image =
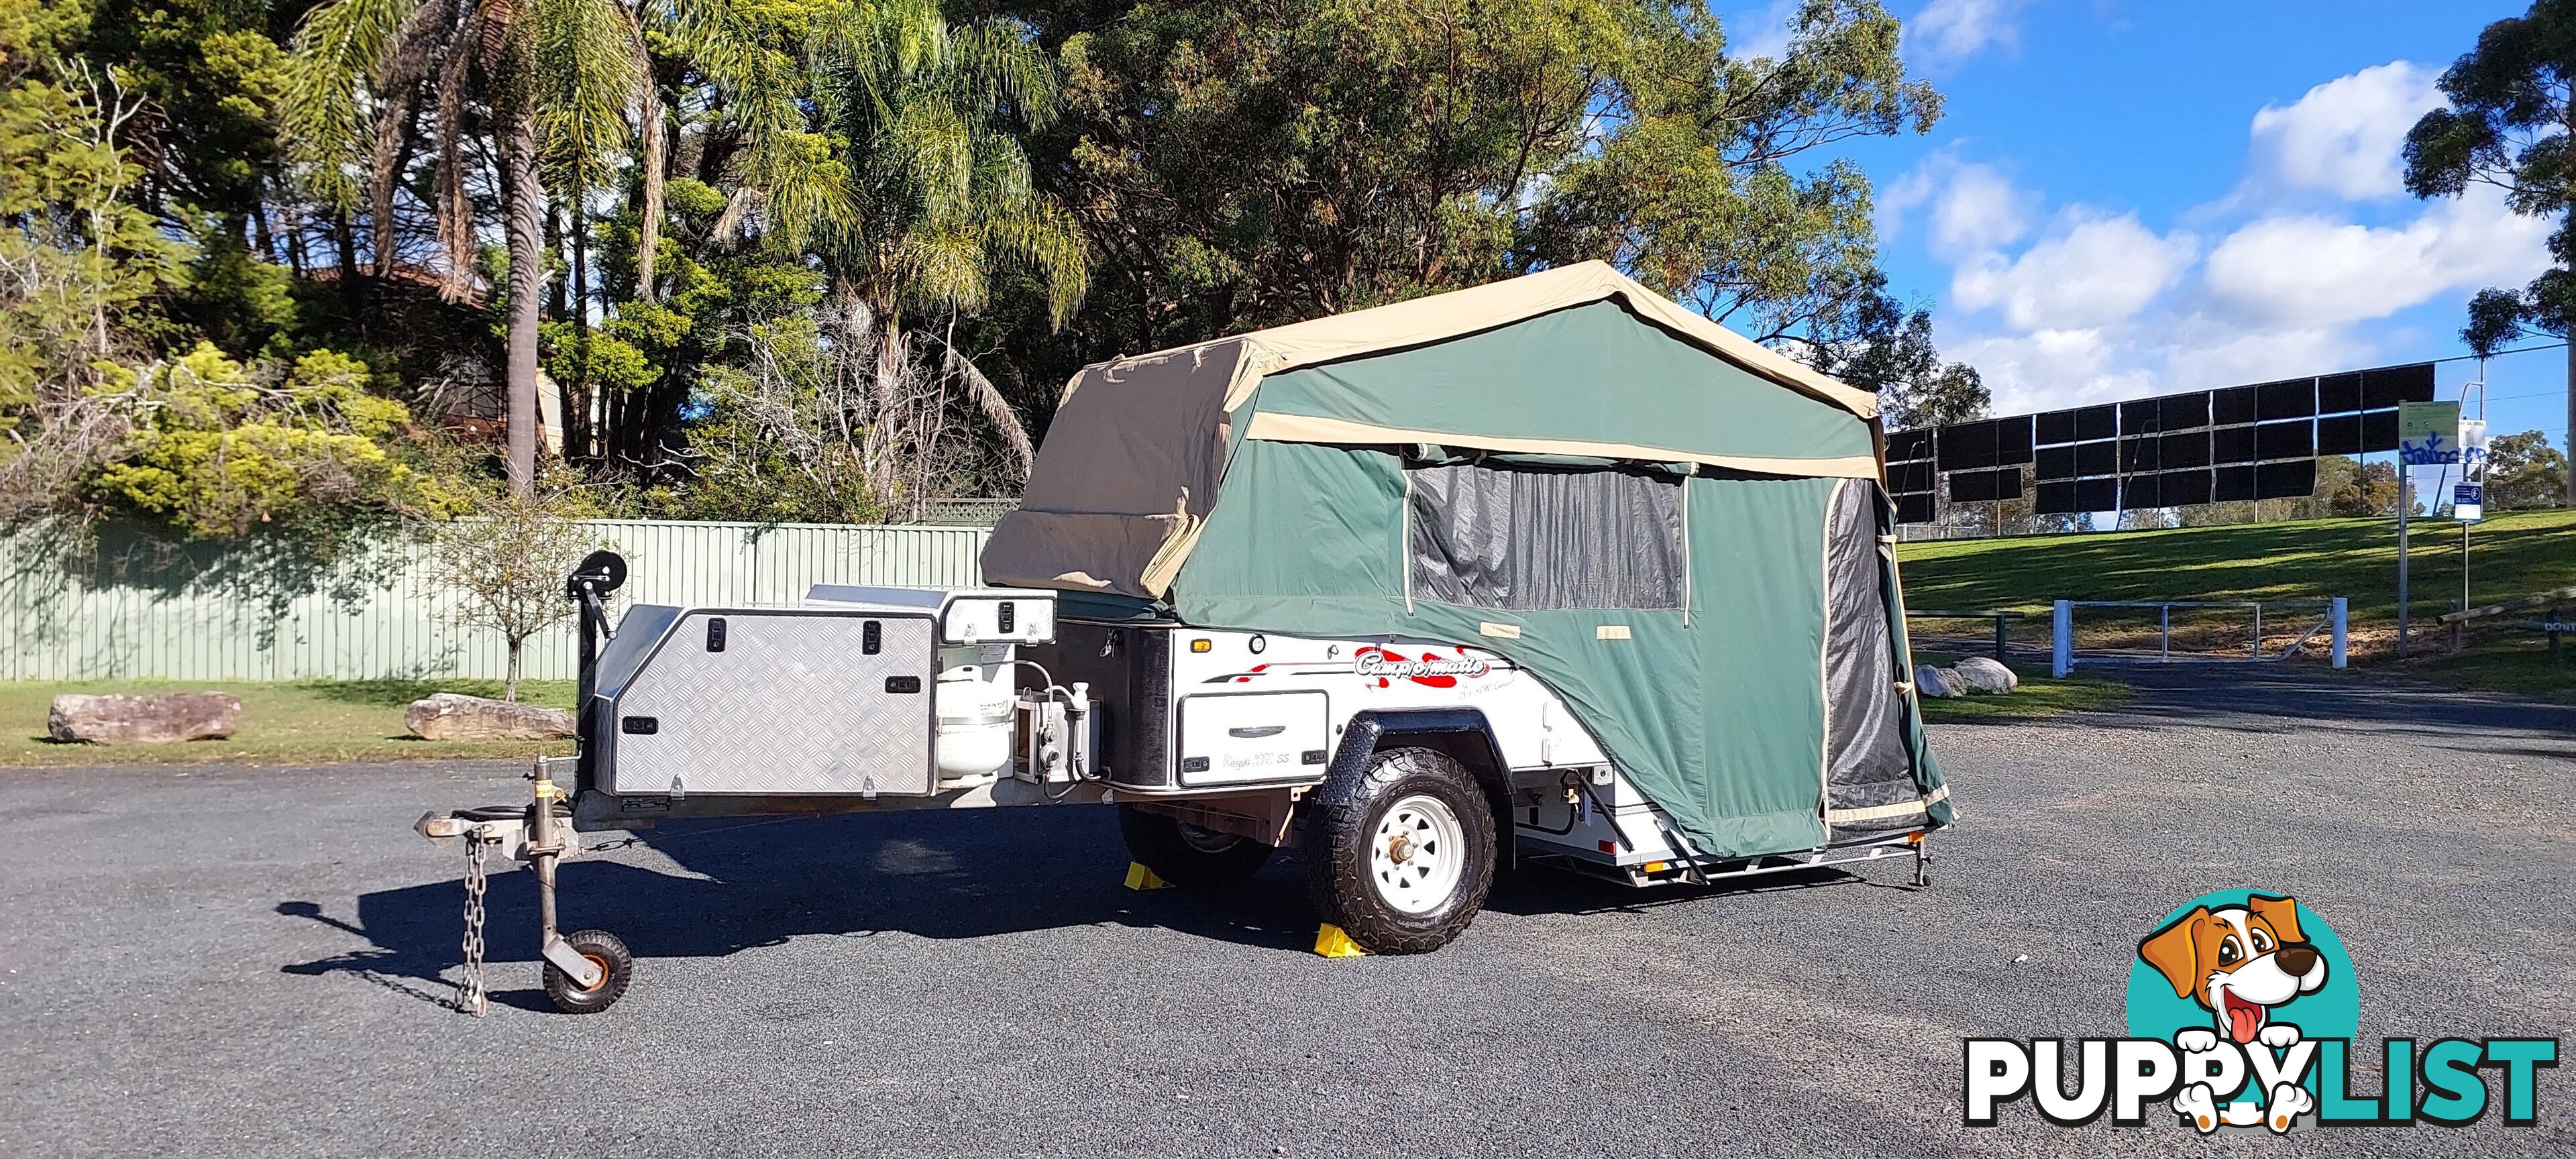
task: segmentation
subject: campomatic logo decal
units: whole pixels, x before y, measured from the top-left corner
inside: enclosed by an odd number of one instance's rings
[[[1432,688],[1458,688],[1462,681],[1477,681],[1496,671],[1493,659],[1469,654],[1465,647],[1457,647],[1447,656],[1428,646],[1416,657],[1383,645],[1364,645],[1355,650],[1351,661],[1264,663],[1205,679],[1204,684],[1249,684],[1257,679],[1310,677],[1355,674],[1373,681],[1376,687],[1387,688],[1397,679]],[[1478,688],[1493,687],[1483,683]]]
[[[2134,1125],[2161,1111],[2203,1135],[2231,1128],[2287,1133],[2304,1120],[2328,1126],[2468,1125],[2500,1105],[2507,1125],[2535,1122],[2537,1072],[2557,1065],[2556,1038],[2386,1039],[2381,1044],[2381,1086],[2374,1090],[2355,1087],[2351,1053],[2358,1036],[2359,983],[2341,940],[2316,914],[2290,897],[2237,890],[2208,894],[2174,911],[2137,944],[2127,989],[2128,1037],[2078,1040],[1970,1038],[1964,1044],[1963,1102],[1967,1126],[1993,1126],[2005,1105],[2027,1097],[2038,1117],[2062,1126],[2088,1125],[2107,1113],[2116,1124]]]
[[[1459,678],[1475,678],[1485,676],[1491,669],[1490,661],[1466,655],[1463,648],[1453,657],[1443,657],[1433,652],[1426,652],[1417,659],[1379,646],[1367,646],[1354,653],[1355,669],[1360,676],[1377,677],[1380,687],[1386,686],[1391,678],[1403,678],[1430,687],[1445,688],[1457,686]]]

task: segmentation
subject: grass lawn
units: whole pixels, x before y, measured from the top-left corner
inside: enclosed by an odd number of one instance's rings
[[[1950,698],[1920,697],[1926,723],[1997,723],[2055,717],[2069,712],[2117,707],[2131,699],[2132,690],[2126,683],[2081,670],[2060,681],[2049,677],[2046,666],[2017,663],[2010,665],[2022,680],[2016,690],[2008,694]],[[1917,650],[1915,663],[1947,666],[1957,663],[1958,655]]]
[[[2449,520],[2416,520],[2411,553],[2415,657],[2401,662],[2394,657],[2396,541],[2391,519],[2338,519],[2221,527],[1909,543],[1899,546],[1908,606],[1944,610],[2017,609],[2031,614],[2012,629],[2015,642],[2037,650],[2047,648],[2052,600],[2312,600],[2341,595],[2349,600],[2351,654],[2356,663],[2389,673],[2459,685],[2576,701],[2576,660],[2548,664],[2543,639],[2495,621],[2538,617],[2508,614],[2469,632],[2461,656],[2441,655],[2448,633],[2427,627],[2460,595],[2460,528]],[[2502,514],[2475,526],[2471,534],[2472,600],[2479,605],[2576,584],[2576,510]],[[2154,647],[2155,613],[2085,609],[2078,612],[2078,643],[2086,647]],[[2176,617],[2177,643],[2211,649],[2246,646],[2249,623],[2243,611],[2215,610]],[[2281,648],[2317,617],[2295,621],[2284,608],[2265,623],[2266,651]],[[1916,621],[1916,633],[1973,636],[1982,624]],[[2323,660],[2322,636],[2302,656]]]
[[[57,766],[120,763],[234,762],[288,764],[368,760],[511,758],[570,754],[572,741],[431,742],[409,736],[403,722],[404,705],[433,692],[448,691],[499,697],[500,682],[469,680],[374,680],[370,681],[239,682],[104,681],[0,683],[0,766]],[[46,716],[52,697],[60,693],[144,694],[171,691],[221,691],[240,697],[244,705],[238,731],[230,739],[158,745],[108,746],[51,743],[46,738]],[[570,707],[575,691],[570,681],[527,681],[520,687],[522,700],[554,707]]]
[[[2047,648],[2049,603],[2056,599],[2349,600],[2354,663],[2384,672],[2459,686],[2576,702],[2576,642],[2553,663],[2539,634],[2514,630],[2497,621],[2539,617],[2508,614],[2468,634],[2461,655],[2446,654],[2446,633],[2420,628],[2415,659],[2394,659],[2394,532],[2390,519],[2343,519],[2226,527],[1906,543],[1900,549],[1908,606],[1946,610],[2017,609],[2031,614],[2012,630],[2017,645],[2037,652]],[[498,696],[498,681],[380,680],[279,683],[98,682],[0,684],[0,766],[206,761],[285,763],[438,758],[518,758],[571,751],[571,742],[429,742],[410,737],[402,724],[403,706],[436,690]],[[139,693],[192,689],[230,691],[245,702],[241,729],[231,740],[114,748],[52,744],[44,739],[47,704],[62,691]],[[2473,598],[2481,604],[2576,584],[2576,510],[2503,514],[2473,529]],[[2009,696],[1924,700],[1926,719],[1935,723],[2016,720],[2119,705],[2130,697],[2126,684],[2091,673],[2050,681],[2043,666],[2017,665],[2025,683]],[[2419,626],[2449,610],[2460,589],[2458,525],[2428,518],[2413,541],[2413,611]],[[2078,621],[2079,643],[2088,648],[2155,646],[2154,615],[2086,610]],[[2178,644],[2211,649],[2246,646],[2248,623],[2240,611],[2177,617]],[[2314,618],[2292,622],[2286,608],[2265,624],[2266,650],[2279,649]],[[1917,621],[1915,636],[1977,639],[1983,624]],[[526,683],[523,698],[568,708],[571,682]],[[2323,663],[2320,639],[2296,663]]]

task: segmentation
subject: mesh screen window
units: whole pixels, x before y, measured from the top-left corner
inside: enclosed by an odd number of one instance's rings
[[[1514,610],[1679,608],[1683,599],[1680,480],[1672,476],[1603,469],[1570,470],[1458,464],[1407,468],[1412,494],[1412,582],[1418,598],[1466,606]]]

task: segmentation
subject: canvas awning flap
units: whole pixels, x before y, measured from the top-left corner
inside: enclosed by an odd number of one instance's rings
[[[1223,397],[1244,356],[1244,339],[1238,338],[1087,368],[1068,383],[1019,505],[997,525],[981,559],[986,582],[1159,597],[1195,529],[1215,502],[1228,436]]]
[[[1180,505],[1193,517],[1203,517],[1215,500],[1225,442],[1225,388],[1244,356],[1245,340],[1239,338],[1087,368],[1069,384],[1028,482],[1022,507],[1065,513],[1168,515]]]
[[[1193,524],[1183,515],[1142,516],[1022,511],[1011,512],[995,529],[981,560],[985,583],[1001,586],[1050,588],[1111,593],[1139,598],[1154,598],[1144,583],[1157,557],[1186,543]]]

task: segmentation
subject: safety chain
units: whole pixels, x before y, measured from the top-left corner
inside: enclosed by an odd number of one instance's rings
[[[462,946],[464,957],[463,977],[460,981],[456,1009],[480,1018],[489,1011],[484,969],[485,947],[484,931],[486,912],[486,856],[489,843],[479,832],[469,831],[466,836],[468,862],[464,881],[466,894]]]

